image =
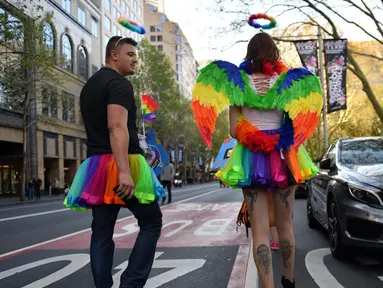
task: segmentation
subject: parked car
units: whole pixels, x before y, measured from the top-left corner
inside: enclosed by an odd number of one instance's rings
[[[329,231],[329,245],[333,256],[340,259],[346,254],[349,247],[383,248],[383,137],[378,137],[362,138],[339,139],[330,145],[319,163],[319,173],[308,182],[307,217],[309,227],[314,228],[319,224]]]

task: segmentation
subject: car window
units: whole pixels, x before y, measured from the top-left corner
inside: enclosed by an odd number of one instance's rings
[[[340,148],[340,162],[344,165],[374,165],[383,164],[383,139],[366,139],[362,140],[345,141],[341,143]]]
[[[330,146],[322,157],[322,160],[328,159],[329,158],[329,154],[333,149],[334,151],[335,145],[335,143],[331,144]]]

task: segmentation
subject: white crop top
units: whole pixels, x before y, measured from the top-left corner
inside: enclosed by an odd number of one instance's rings
[[[257,109],[253,109],[246,107],[242,107],[241,110],[242,113],[249,123],[256,127],[260,130],[272,130],[279,129],[282,123],[283,112],[282,110],[272,109],[274,110],[268,109],[261,110]],[[260,95],[263,95],[273,86],[279,75],[274,76],[270,76],[259,74],[254,74],[249,76],[250,82],[255,92]]]

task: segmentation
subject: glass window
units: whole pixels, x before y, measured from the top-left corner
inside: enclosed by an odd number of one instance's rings
[[[163,29],[162,25],[157,25],[156,28],[157,32],[162,32]]]
[[[62,6],[65,11],[69,13],[71,13],[71,1],[69,0],[62,0]]]
[[[155,26],[150,26],[150,32],[155,32],[156,30]]]
[[[158,35],[157,37],[157,41],[160,42],[164,41],[163,40],[163,36],[162,35]]]
[[[78,8],[78,19],[81,25],[82,24],[84,26],[86,26],[86,15],[84,10],[82,10],[79,6]]]
[[[176,60],[178,61],[182,61],[182,56],[178,54],[176,54]]]
[[[109,31],[111,31],[111,23],[110,19],[106,16],[104,14],[104,27]]]
[[[88,60],[87,53],[84,47],[82,46],[79,47],[78,56],[79,74],[80,76],[86,80],[88,79]]]
[[[106,47],[107,43],[108,43],[110,38],[106,35],[104,35],[104,47]]]
[[[178,64],[176,64],[176,71],[181,72],[182,70],[182,65]]]
[[[116,0],[117,5],[120,6],[121,6],[121,0]]]
[[[122,36],[122,33],[120,29],[117,29],[117,36]]]
[[[113,25],[113,30],[112,31],[113,35],[117,35],[117,26],[115,25]]]
[[[181,46],[180,45],[176,45],[176,51],[181,51]]]
[[[156,36],[150,36],[150,40],[151,42],[155,42],[156,40]]]
[[[117,9],[114,5],[113,7],[113,15],[114,19],[117,19]]]
[[[92,32],[93,36],[98,37],[98,20],[94,17],[92,17]]]
[[[179,35],[177,35],[176,34],[175,39],[177,42],[181,42],[181,36]]]
[[[133,3],[133,8],[136,12],[138,8],[138,4],[136,0],[134,0]]]
[[[73,72],[73,57],[72,44],[68,35],[64,34],[62,37],[62,45],[61,49],[62,55],[65,61],[64,65],[63,66],[64,69],[70,72]]]
[[[122,2],[122,10],[125,15],[127,14],[127,5],[123,0]]]
[[[154,12],[155,10],[154,6],[150,5],[148,7],[148,11],[150,12]]]
[[[157,48],[158,51],[163,51],[163,45],[158,45]]]
[[[53,87],[49,86],[45,86],[42,90],[42,100],[41,98],[42,111],[43,115],[54,118],[57,118],[57,92]]]
[[[73,123],[75,122],[74,96],[64,91],[63,90],[62,105],[62,120]]]
[[[180,82],[178,85],[178,89],[181,93],[182,91],[182,85]]]
[[[111,7],[111,3],[110,0],[104,0],[104,7],[106,11],[106,12],[110,12]]]
[[[140,5],[138,11],[139,9],[139,15],[141,18],[143,14],[142,10],[142,8]]]
[[[51,24],[47,22],[44,22],[44,25],[43,30],[44,28],[43,35],[43,43],[45,47],[49,49],[54,50],[55,46],[54,35],[53,28]]]
[[[160,14],[160,20],[162,21],[166,21],[166,16],[162,14],[161,16]]]
[[[182,75],[181,74],[177,74],[177,78],[176,76],[177,80],[178,81],[182,81]]]
[[[121,13],[117,10],[117,20],[120,16],[121,18]]]

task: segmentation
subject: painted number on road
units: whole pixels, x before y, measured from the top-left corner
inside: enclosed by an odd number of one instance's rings
[[[44,288],[76,272],[85,266],[90,262],[90,254],[71,254],[69,255],[65,255],[44,259],[23,265],[0,273],[0,280],[10,277],[16,274],[21,273],[30,269],[56,262],[69,261],[70,263],[63,268],[41,279],[22,287],[23,288]],[[164,269],[169,268],[174,268],[150,278],[144,288],[155,288],[178,278],[200,268],[205,264],[206,260],[202,259],[166,259],[162,260],[157,258],[161,256],[164,252],[156,252],[155,256],[155,260],[153,265],[153,269],[158,268]],[[114,268],[114,270],[120,270],[113,276],[114,284],[113,288],[118,288],[120,284],[120,278],[123,271],[128,266],[128,261],[126,261]]]

